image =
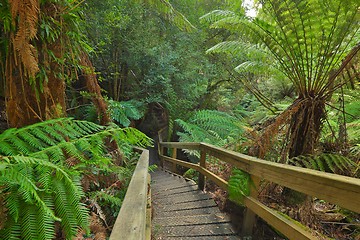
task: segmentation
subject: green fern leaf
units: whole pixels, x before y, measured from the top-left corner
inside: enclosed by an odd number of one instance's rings
[[[249,196],[250,192],[251,182],[251,178],[249,174],[241,170],[235,168],[232,170],[232,174],[229,179],[228,184],[229,198],[230,200],[242,205],[244,195],[245,196]]]

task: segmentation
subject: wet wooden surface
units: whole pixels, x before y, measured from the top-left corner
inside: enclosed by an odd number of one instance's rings
[[[227,240],[240,239],[230,222],[229,218],[219,210],[213,199],[207,194],[199,190],[197,185],[192,181],[188,181],[181,177],[164,171],[159,170],[151,174],[152,207],[153,205],[152,233],[153,239],[159,240],[162,239],[189,239]]]

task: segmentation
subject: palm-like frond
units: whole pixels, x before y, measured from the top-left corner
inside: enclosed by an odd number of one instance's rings
[[[360,2],[355,0],[340,1],[306,0],[302,1],[288,0],[270,0],[262,2],[262,7],[257,17],[253,19],[246,18],[243,13],[239,14],[221,11],[214,11],[204,16],[203,21],[210,22],[212,28],[223,28],[233,33],[233,38],[253,44],[259,48],[263,48],[265,53],[269,53],[274,62],[270,64],[279,70],[294,85],[298,98],[287,111],[289,121],[280,115],[277,119],[275,124],[270,125],[267,132],[271,132],[280,125],[288,125],[288,135],[286,139],[288,147],[284,148],[289,157],[313,153],[320,137],[321,127],[326,115],[325,103],[331,98],[334,92],[345,84],[344,78],[337,78],[356,56],[360,50],[360,35],[359,12]],[[267,61],[261,60],[261,64],[251,59],[242,58],[237,71],[249,70],[250,73],[259,66],[263,68]],[[225,43],[215,46],[211,51],[220,51],[233,52],[240,47],[232,43]],[[245,82],[245,86],[258,98],[262,95],[254,91],[254,86]]]
[[[305,167],[311,169],[327,172],[342,174],[347,174],[351,173],[354,168],[355,164],[353,161],[343,156],[335,154],[321,154],[319,155],[303,155],[289,159],[287,162],[289,164],[301,167]]]
[[[351,49],[355,45],[359,42],[359,33],[358,14],[359,2],[354,0],[345,1],[297,1],[289,0],[285,1],[275,0],[264,2],[262,9],[265,14],[262,14],[253,20],[249,20],[242,15],[238,15],[227,11],[214,11],[202,17],[203,21],[211,22],[213,28],[225,28],[242,36],[246,35],[251,42],[263,44],[277,61],[280,70],[296,85],[299,92],[309,91],[311,90],[317,93],[322,93],[329,88],[329,74],[330,76],[330,82],[334,80],[329,72],[340,67],[342,60]]]
[[[239,139],[239,138],[243,132],[243,127],[244,123],[240,119],[233,116],[224,112],[217,111],[213,110],[201,110],[203,111],[198,111],[187,121],[179,119],[174,121],[183,129],[183,132],[178,132],[179,140],[183,142],[204,142],[209,143],[220,146],[223,146],[228,143],[234,139]],[[188,151],[188,153],[198,156],[198,152],[194,151]]]
[[[87,215],[87,210],[80,203],[80,199],[84,196],[80,184],[76,185],[74,176],[72,176],[70,171],[45,160],[21,156],[2,157],[2,159],[7,166],[0,169],[0,185],[5,186],[1,193],[6,195],[6,206],[10,217],[5,227],[0,232],[4,239],[40,239],[52,239],[55,234],[55,221],[61,221],[62,225],[67,226],[72,220],[72,215],[76,213],[76,221],[71,225],[71,229],[66,229],[70,236],[74,236],[79,228],[87,229],[88,224]],[[71,200],[70,202],[60,201],[54,201],[54,199],[59,199],[63,193],[56,186],[62,186],[66,191],[66,198]],[[60,205],[69,209],[65,214],[59,214],[56,210]],[[34,172],[42,172],[39,176]]]
[[[0,135],[0,184],[1,188],[0,194],[5,194],[5,201],[9,217],[7,224],[0,232],[4,239],[52,239],[55,235],[55,222],[61,220],[60,224],[67,238],[70,239],[77,234],[79,228],[87,230],[89,225],[88,212],[81,200],[85,196],[80,183],[81,177],[80,173],[86,171],[90,173],[104,169],[108,169],[112,162],[106,146],[107,141],[114,141],[121,146],[130,146],[130,144],[141,146],[148,146],[151,140],[138,130],[131,128],[122,129],[114,125],[106,127],[89,122],[65,118],[52,120],[17,129],[9,129]]]
[[[119,102],[111,100],[110,99],[108,107],[112,118],[112,119],[120,124],[125,127],[129,126],[131,122],[131,120],[138,120],[143,117],[145,113],[144,108],[144,104],[140,102],[132,100],[133,101],[125,101]]]

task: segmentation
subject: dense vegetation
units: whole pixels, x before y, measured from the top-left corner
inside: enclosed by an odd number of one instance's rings
[[[195,1],[186,0],[174,1],[162,0],[140,1],[124,0],[88,1],[68,0],[0,0],[0,118],[3,132],[0,136],[0,235],[7,239],[49,239],[93,237],[103,238],[117,213],[136,159],[130,145],[148,146],[151,141],[139,129],[151,137],[164,126],[169,127],[169,140],[206,142],[272,161],[356,177],[360,177],[360,77],[359,73],[360,45],[359,2],[355,0],[308,0],[304,1],[284,0],[255,1],[256,16],[249,17],[247,6],[240,1],[201,0]],[[356,239],[360,233],[355,223],[360,217],[330,204],[320,202],[329,213],[326,221],[334,224],[325,224],[312,207],[318,205],[320,200],[302,197],[286,189],[264,183],[264,192],[277,188],[277,194],[260,199],[273,207],[275,198],[278,211],[299,211],[292,217],[313,228],[336,239]],[[247,177],[235,168],[231,183]],[[191,161],[198,161],[198,152],[185,152]],[[214,169],[230,168],[209,159]]]

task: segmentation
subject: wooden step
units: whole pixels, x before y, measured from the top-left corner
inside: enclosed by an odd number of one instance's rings
[[[214,224],[203,224],[179,226],[170,226],[160,227],[159,230],[159,235],[161,235],[165,237],[169,236],[176,237],[181,237],[210,236],[214,236],[218,235],[222,236],[227,235],[232,235],[236,234],[234,230],[232,228],[230,224],[226,223],[216,223]]]
[[[230,222],[230,218],[220,211],[213,199],[209,195],[198,189],[198,186],[192,181],[187,180],[175,174],[171,174],[167,172],[159,171],[152,173],[151,187],[153,212],[152,227],[152,237],[157,240],[170,239],[217,240],[229,240],[240,239],[237,235]]]
[[[185,218],[173,217],[160,217],[154,218],[153,224],[161,223],[162,225],[167,226],[177,226],[193,224],[208,224],[224,222],[230,222],[230,218],[226,215],[223,213],[216,213],[218,214],[201,215],[189,216]]]

